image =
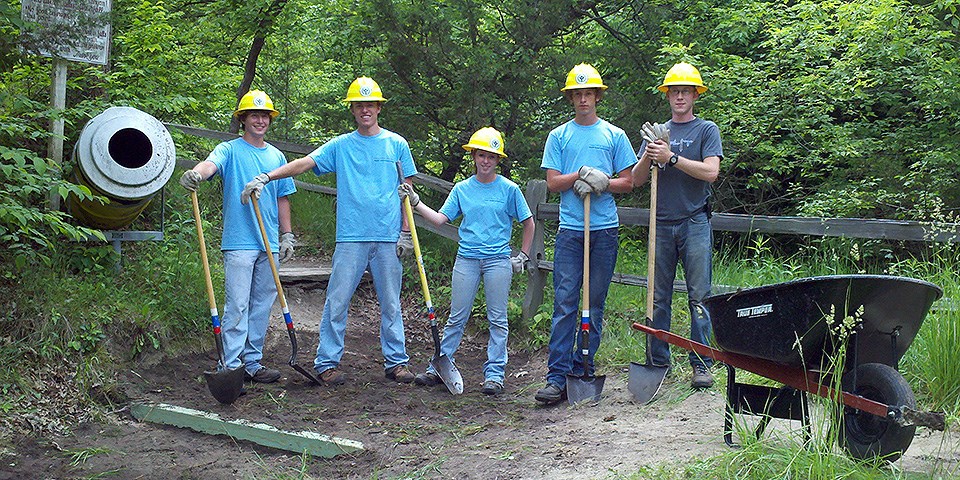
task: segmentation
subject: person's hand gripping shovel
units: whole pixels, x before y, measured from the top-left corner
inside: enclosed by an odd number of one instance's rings
[[[270,248],[269,240],[262,217],[259,206],[259,194],[254,192],[252,202],[270,267],[274,278],[278,296],[291,345],[291,355],[288,363],[292,368],[317,385],[323,384],[311,371],[298,364],[297,358],[298,354],[298,345],[296,336],[296,332],[288,306],[286,302],[278,272],[277,266]]]
[[[434,345],[434,355],[430,363],[449,391],[454,395],[463,394],[463,381],[462,376],[450,357],[440,352],[440,342],[438,324],[432,304],[419,243],[412,206],[408,197],[403,197],[403,209],[409,226],[423,294],[427,309],[427,313]],[[397,162],[397,169],[400,182],[404,182],[401,163]]]
[[[653,365],[650,347],[649,335],[645,335],[646,364],[632,362],[629,366],[628,389],[637,401],[645,404],[652,400],[661,387],[664,380],[669,370],[669,366]],[[654,303],[656,232],[657,192],[658,166],[652,164],[650,181],[651,185],[650,193],[651,197],[649,215],[647,292],[646,303],[646,323],[649,327],[652,323]],[[669,132],[663,124],[650,125],[648,121],[642,128],[644,140],[649,144],[661,139],[669,145]]]
[[[216,301],[214,295],[209,265],[196,191],[191,191],[192,208],[197,230],[202,264],[213,330],[218,358],[217,368],[213,371],[204,371],[204,376],[209,390],[217,401],[224,404],[231,404],[241,395],[243,388],[244,375],[245,371],[242,365],[234,369],[227,369],[224,354],[221,332],[221,326]]]
[[[586,401],[599,402],[606,375],[594,376],[589,374],[588,369],[591,362],[589,351],[590,323],[590,303],[589,299],[590,291],[590,221],[591,193],[587,193],[584,197],[584,237],[582,295],[582,309],[581,326],[577,333],[578,337],[578,346],[582,358],[583,372],[582,376],[566,375],[566,389],[568,404],[573,405]]]

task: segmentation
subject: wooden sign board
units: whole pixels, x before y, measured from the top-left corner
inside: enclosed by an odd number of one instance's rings
[[[39,53],[45,56],[101,65],[107,65],[111,32],[108,18],[112,8],[112,0],[21,0],[21,16],[24,21],[37,23],[42,27],[37,36]]]

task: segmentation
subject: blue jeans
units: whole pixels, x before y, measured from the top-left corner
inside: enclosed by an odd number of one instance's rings
[[[243,366],[248,374],[252,375],[262,368],[260,363],[271,309],[277,297],[276,287],[266,253],[258,250],[233,250],[223,252],[225,280],[225,302],[222,323],[222,338],[226,368],[233,369]],[[273,258],[278,261],[276,254]]]
[[[344,352],[344,339],[350,302],[365,270],[369,269],[380,306],[381,320],[380,337],[382,350],[385,360],[384,369],[406,364],[409,360],[405,350],[405,338],[400,306],[400,290],[402,274],[402,266],[396,252],[396,244],[391,242],[343,242],[337,243],[332,262],[332,269],[328,284],[322,317],[319,328],[320,335],[314,367],[318,373],[338,366]]]
[[[484,380],[493,380],[503,385],[505,365],[508,359],[507,347],[508,329],[507,307],[512,275],[512,267],[509,257],[474,259],[457,256],[453,270],[451,290],[451,312],[443,332],[443,338],[441,342],[441,353],[452,359],[459,346],[482,278],[487,306],[487,319],[489,323],[489,337],[487,349],[487,360],[484,366]],[[436,373],[432,366],[426,371]]]
[[[656,245],[653,324],[655,328],[669,331],[671,327],[673,286],[675,279],[678,262],[682,265],[687,285],[691,322],[691,340],[709,345],[713,333],[709,321],[694,308],[692,302],[698,302],[710,295],[712,276],[712,259],[713,237],[710,222],[705,213],[701,212],[688,219],[676,224],[656,224]],[[650,362],[656,365],[670,365],[669,344],[650,336]],[[691,350],[688,357],[691,365],[702,364],[708,367],[714,362],[708,356],[703,358]]]
[[[590,232],[590,293],[588,355],[585,359],[577,342],[582,310],[580,305],[583,271],[583,252],[584,236],[583,231],[559,229],[556,237],[553,275],[555,294],[549,350],[547,383],[563,388],[566,384],[566,375],[594,375],[594,356],[600,344],[603,322],[604,305],[616,263],[618,248],[618,227]]]

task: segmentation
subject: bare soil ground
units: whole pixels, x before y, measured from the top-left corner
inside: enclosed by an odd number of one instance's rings
[[[329,459],[311,458],[222,436],[211,436],[185,429],[135,421],[125,407],[98,422],[81,423],[71,435],[21,438],[14,451],[0,452],[0,479],[25,478],[175,478],[184,479],[293,478],[350,479],[389,478],[563,479],[610,478],[662,464],[676,465],[728,451],[722,439],[723,394],[721,385],[700,393],[689,390],[686,378],[671,378],[651,405],[636,405],[626,388],[627,371],[609,372],[601,404],[542,407],[532,399],[546,372],[546,352],[511,349],[505,393],[493,398],[480,393],[486,338],[484,334],[467,334],[456,360],[465,380],[465,394],[454,397],[441,386],[429,388],[395,383],[384,378],[379,343],[379,310],[371,287],[362,284],[355,298],[347,330],[346,353],[341,364],[350,381],[339,387],[315,387],[286,364],[291,348],[278,311],[269,333],[264,363],[281,369],[285,376],[274,385],[248,384],[248,392],[232,405],[219,405],[209,394],[201,372],[215,366],[213,350],[133,367],[119,379],[130,402],[157,402],[213,412],[227,419],[244,419],[291,431],[307,430],[364,443],[365,451]],[[908,471],[927,473],[939,468],[956,474],[959,450],[955,436],[920,429],[914,443],[896,467]],[[300,365],[311,366],[324,296],[323,289],[287,288],[288,303],[299,332]],[[433,348],[426,321],[413,317],[422,309],[411,301],[405,305],[407,346],[413,369],[419,372],[428,364]],[[85,449],[93,454],[78,462],[71,455]],[[782,424],[769,427],[782,433],[798,427]]]

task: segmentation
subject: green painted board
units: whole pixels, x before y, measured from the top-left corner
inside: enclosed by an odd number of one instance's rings
[[[218,414],[160,403],[158,404],[131,404],[131,412],[137,420],[176,426],[212,435],[222,435],[300,454],[304,453],[319,457],[329,458],[342,454],[360,451],[364,449],[361,442],[329,436],[308,431],[294,432],[283,431],[269,425],[250,422],[242,419],[234,420],[224,420]]]

